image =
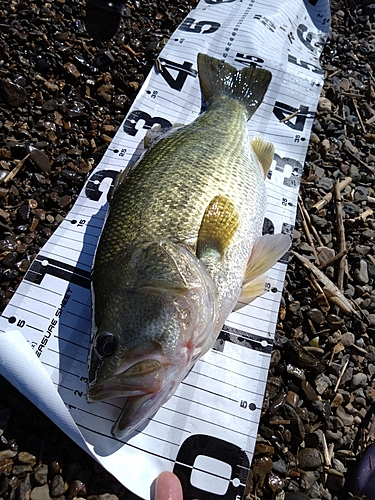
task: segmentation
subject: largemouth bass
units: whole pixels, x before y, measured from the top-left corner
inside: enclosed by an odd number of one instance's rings
[[[247,303],[264,292],[264,278],[258,278],[289,249],[290,239],[287,235],[261,236],[266,200],[265,177],[273,160],[274,146],[257,136],[250,141],[246,125],[261,103],[271,79],[271,73],[263,69],[246,68],[239,71],[227,64],[203,54],[198,54],[198,71],[202,92],[208,107],[192,124],[169,130],[153,142],[136,164],[119,175],[105,226],[96,253],[93,274],[93,290],[94,304],[92,341],[88,362],[89,376],[87,400],[93,402],[117,396],[127,397],[124,407],[112,431],[117,438],[125,438],[170,398],[197,359],[211,348],[227,317],[239,301]]]

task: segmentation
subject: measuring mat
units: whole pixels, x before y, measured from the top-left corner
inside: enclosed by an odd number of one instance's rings
[[[72,209],[32,263],[18,289],[0,319],[0,372],[77,443],[94,457],[129,489],[144,499],[150,499],[150,486],[162,470],[174,470],[182,479],[186,498],[235,500],[242,498],[255,444],[287,262],[286,256],[268,272],[269,291],[250,305],[231,314],[214,346],[193,368],[170,400],[129,438],[123,441],[114,438],[110,431],[123,406],[123,400],[118,398],[92,404],[86,404],[87,358],[91,329],[91,306],[90,277],[95,251],[108,210],[108,202],[116,175],[143,152],[143,137],[151,127],[191,123],[200,113],[202,100],[197,73],[197,53],[203,52],[237,67],[262,67],[272,71],[272,80],[263,102],[248,124],[250,137],[257,133],[275,145],[275,157],[266,181],[268,200],[264,232],[293,234],[299,184],[315,112],[324,79],[318,60],[329,31],[330,14],[328,0],[202,0],[172,35],[139,93],[137,98],[99,165],[90,176]]]

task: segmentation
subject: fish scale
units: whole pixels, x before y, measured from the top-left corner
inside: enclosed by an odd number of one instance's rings
[[[93,274],[94,313],[92,342],[89,357],[89,377],[87,400],[91,402],[120,395],[129,397],[112,431],[118,437],[125,437],[169,399],[194,362],[212,346],[227,317],[236,304],[246,280],[245,300],[253,298],[252,281],[275,263],[289,245],[277,238],[275,245],[264,239],[256,274],[250,270],[254,267],[249,258],[261,234],[266,201],[265,175],[273,158],[273,146],[258,137],[250,142],[246,123],[260,105],[271,78],[269,70],[246,68],[240,72],[231,66],[201,54],[198,58],[198,74],[208,108],[190,125],[161,132],[135,165],[131,166],[117,181],[107,220],[96,253]]]

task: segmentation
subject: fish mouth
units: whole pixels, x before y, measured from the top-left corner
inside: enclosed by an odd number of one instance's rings
[[[147,359],[134,361],[132,364],[128,363],[124,363],[112,376],[98,380],[96,379],[88,383],[88,388],[86,397],[88,402],[96,402],[111,398],[120,396],[125,397],[141,396],[147,394],[157,393],[162,389],[165,376],[165,367],[158,359]]]

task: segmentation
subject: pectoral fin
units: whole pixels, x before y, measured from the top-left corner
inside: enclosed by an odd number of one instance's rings
[[[253,150],[258,158],[263,168],[264,172],[264,177],[266,177],[272,163],[274,155],[274,145],[271,143],[266,141],[261,137],[259,135],[255,135],[251,143]]]
[[[204,260],[207,255],[216,256],[217,260],[221,258],[227,248],[232,240],[235,233],[239,226],[239,215],[235,206],[230,199],[223,195],[220,195],[213,198],[206,209],[204,214],[198,234],[197,247],[196,253],[199,259]]]
[[[286,253],[290,246],[291,240],[288,235],[283,234],[267,235],[260,236],[255,242],[245,273],[241,294],[236,309],[240,308],[249,303],[257,297],[261,295],[266,291],[265,284],[266,279],[262,275],[269,269]]]

